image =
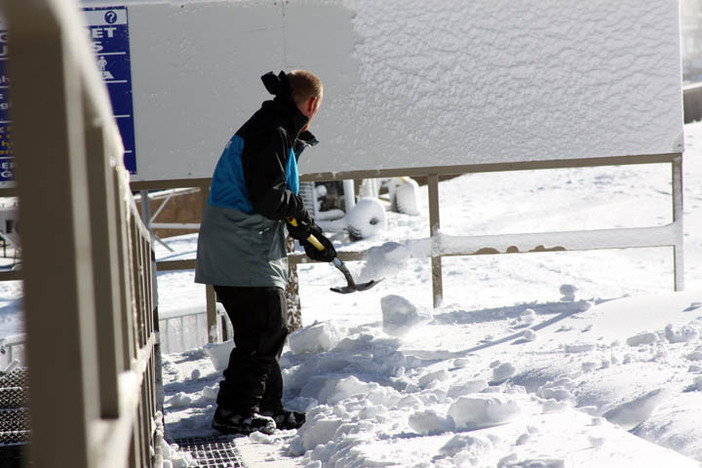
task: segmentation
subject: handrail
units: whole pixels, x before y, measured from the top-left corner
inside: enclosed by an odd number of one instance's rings
[[[124,151],[106,91],[84,30],[79,3],[74,0],[1,0],[0,7],[7,27],[17,181],[22,220],[23,266],[20,277],[24,281],[28,369],[31,392],[30,423],[32,430],[30,450],[31,465],[39,468],[56,466],[57,460],[70,467],[141,467],[160,466],[161,425],[156,393],[158,358],[153,280],[153,247],[150,234],[139,217],[129,186],[129,176],[122,161]]]

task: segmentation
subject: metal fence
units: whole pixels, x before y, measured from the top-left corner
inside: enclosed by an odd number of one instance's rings
[[[160,349],[163,354],[175,353],[201,347],[211,342],[221,342],[233,338],[233,328],[221,305],[217,303],[215,316],[217,321],[213,327],[208,325],[207,310],[187,311],[159,317],[159,337]]]
[[[150,234],[139,217],[129,186],[129,176],[122,163],[123,149],[108,97],[83,28],[78,3],[72,0],[1,0],[0,7],[7,31],[12,99],[13,138],[17,179],[15,192],[19,199],[22,228],[24,308],[26,319],[26,353],[31,393],[30,418],[31,433],[30,464],[34,467],[139,467],[160,466],[161,437],[156,387],[159,370],[153,280],[153,248]]]

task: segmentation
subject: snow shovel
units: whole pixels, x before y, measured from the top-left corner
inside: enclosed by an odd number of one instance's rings
[[[373,280],[359,284],[355,283],[348,269],[342,261],[337,256],[331,262],[335,267],[341,271],[347,281],[347,285],[345,286],[334,287],[330,288],[331,291],[343,294],[352,293],[356,291],[364,291],[369,289],[379,283],[383,279],[377,280]],[[326,249],[312,233],[305,239],[316,248],[321,251]],[[297,219],[290,217],[286,219],[292,226],[297,227]]]

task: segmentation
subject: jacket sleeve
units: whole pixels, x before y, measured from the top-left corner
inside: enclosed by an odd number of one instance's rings
[[[302,199],[288,188],[286,177],[286,161],[290,154],[287,134],[281,129],[277,129],[264,138],[256,138],[246,142],[242,155],[242,163],[244,171],[244,176],[248,191],[250,200],[256,212],[270,219],[284,219],[289,215],[301,220],[309,220],[309,214],[303,203]]]

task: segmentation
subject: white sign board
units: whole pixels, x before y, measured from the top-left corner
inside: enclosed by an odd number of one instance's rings
[[[164,2],[137,0],[122,3],[128,7],[137,162],[135,181],[199,178],[210,177],[226,141],[268,96],[259,79],[264,72],[305,68],[317,73],[325,83],[324,103],[311,129],[322,143],[304,153],[300,171],[310,173],[579,159],[682,153],[682,106],[678,0],[643,2],[639,0],[552,0],[544,2],[521,0],[438,0],[431,3],[404,0],[198,1]]]

